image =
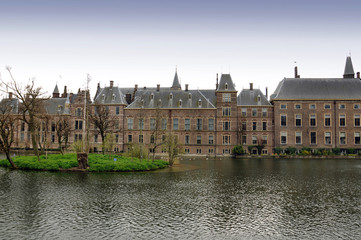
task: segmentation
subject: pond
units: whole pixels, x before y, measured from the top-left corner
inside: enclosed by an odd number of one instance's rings
[[[0,235],[2,239],[188,239],[336,239],[361,239],[361,159],[351,159],[222,159],[191,158],[182,160],[174,168],[150,172],[126,173],[73,173],[16,171],[0,168]]]

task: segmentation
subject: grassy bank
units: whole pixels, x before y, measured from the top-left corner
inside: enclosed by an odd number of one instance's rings
[[[123,172],[132,171],[143,171],[159,169],[163,168],[168,166],[168,162],[161,160],[155,160],[154,163],[150,160],[140,160],[136,158],[130,159],[132,158],[117,155],[113,155],[89,154],[88,158],[89,166],[89,171],[95,172],[112,171],[119,171]],[[45,156],[41,156],[40,161],[37,161],[36,156],[19,156],[13,159],[14,163],[19,169],[32,170],[42,170],[57,171],[61,169],[68,169],[73,168],[78,166],[76,154],[66,154],[62,155],[58,154],[52,154],[48,155],[48,159],[45,159]],[[5,159],[0,161],[0,167],[10,167],[9,161]]]

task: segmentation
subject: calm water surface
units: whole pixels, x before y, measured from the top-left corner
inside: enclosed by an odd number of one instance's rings
[[[12,171],[0,168],[0,239],[361,239],[361,160],[336,160],[332,159],[302,160],[274,160],[266,159],[238,160],[226,159],[220,160],[180,160],[181,166],[155,172],[137,173],[67,173]]]

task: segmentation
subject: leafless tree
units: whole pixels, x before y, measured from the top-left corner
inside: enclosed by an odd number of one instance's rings
[[[163,136],[165,131],[162,127],[162,117],[161,110],[158,108],[157,107],[155,117],[150,119],[151,140],[150,144],[150,148],[152,152],[152,160],[154,163],[156,149],[160,146],[163,145],[163,140],[164,142]]]
[[[12,91],[14,95],[20,102],[19,108],[19,112],[22,116],[22,120],[28,125],[31,136],[32,145],[33,147],[34,153],[40,161],[38,147],[37,128],[38,130],[37,121],[38,113],[43,110],[44,102],[49,98],[45,98],[41,87],[35,87],[34,80],[33,80],[24,87],[20,83],[16,82],[12,74],[10,66],[6,68],[10,75],[11,80],[8,82],[6,82],[1,79],[2,86],[1,87],[1,91],[6,92]]]
[[[64,153],[63,149],[68,147],[67,146],[71,130],[70,120],[70,116],[64,115],[59,115],[56,120],[55,125],[55,130],[56,132],[59,149],[62,155]]]

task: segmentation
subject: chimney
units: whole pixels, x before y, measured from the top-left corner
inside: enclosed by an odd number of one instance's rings
[[[185,84],[185,91],[188,91],[188,84]]]
[[[157,84],[157,90],[159,93],[160,89],[160,84]]]
[[[113,88],[114,81],[112,80],[110,80],[110,88]]]
[[[266,87],[266,96],[265,94],[267,101],[268,99],[268,87]]]
[[[250,83],[250,90],[253,90],[253,83]]]
[[[9,92],[9,98],[11,101],[13,94],[12,92]]]
[[[138,88],[138,84],[135,84],[135,86],[134,90],[137,91]]]
[[[357,74],[357,78],[360,79],[360,72],[355,73]]]
[[[67,95],[67,86],[64,86],[64,91],[62,97],[63,98],[65,98]]]
[[[218,90],[218,85],[219,87],[218,80],[218,74],[217,72],[216,79],[216,90]]]
[[[298,75],[298,68],[299,67],[295,66],[294,71],[295,76],[293,77],[298,78],[300,78],[300,75]]]

